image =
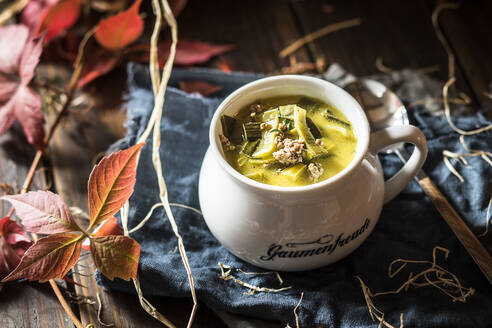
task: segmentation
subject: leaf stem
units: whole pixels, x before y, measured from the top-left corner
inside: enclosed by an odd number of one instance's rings
[[[30,0],[18,0],[11,4],[5,9],[0,13],[0,25],[2,25],[19,12],[26,6],[29,1]]]
[[[74,69],[66,93],[67,96],[62,108],[57,114],[48,131],[44,139],[44,145],[43,150],[38,150],[34,158],[24,182],[21,193],[26,193],[29,189],[40,161],[44,153],[44,149],[48,144],[56,129],[60,122],[62,117],[66,112],[70,105],[77,85],[77,83],[80,78],[84,62],[84,55],[87,42],[94,33],[94,28],[86,33],[79,46],[77,57],[74,64]],[[50,280],[49,282],[61,305],[74,324],[78,328],[85,328],[73,312],[65,299],[58,286],[54,280]],[[32,234],[34,240],[36,241],[38,238],[37,234]],[[9,215],[10,216],[14,213],[13,209],[10,210]]]

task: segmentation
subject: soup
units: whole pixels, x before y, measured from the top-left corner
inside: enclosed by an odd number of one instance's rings
[[[335,107],[319,100],[300,96],[286,96],[262,99],[242,108],[235,117],[223,115],[221,119],[223,132],[220,136],[226,160],[236,170],[244,176],[262,183],[279,186],[304,186],[330,178],[345,168],[354,158],[357,140],[354,134],[352,125],[342,113]]]

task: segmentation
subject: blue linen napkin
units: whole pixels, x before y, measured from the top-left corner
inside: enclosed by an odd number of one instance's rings
[[[378,326],[371,319],[356,275],[360,276],[373,292],[395,290],[408,278],[409,270],[392,279],[387,277],[387,266],[395,259],[432,260],[432,250],[437,245],[451,250],[447,261],[440,257],[438,263],[457,275],[465,287],[472,287],[477,291],[466,303],[454,302],[440,291],[432,287],[412,288],[398,295],[380,296],[374,299],[375,306],[384,312],[387,321],[398,327],[400,313],[404,313],[405,327],[492,327],[492,288],[417,183],[413,181],[401,194],[384,207],[379,221],[374,231],[362,246],[345,259],[321,269],[296,273],[280,273],[284,281],[283,286],[294,286],[291,290],[278,293],[258,293],[246,295],[247,289],[230,281],[220,279],[219,261],[245,271],[263,271],[231,255],[210,233],[202,217],[192,211],[177,207],[173,209],[187,252],[194,277],[198,298],[215,309],[277,322],[279,327],[288,324],[295,328],[294,309],[302,291],[305,297],[297,311],[302,327],[357,327]],[[162,144],[160,149],[170,202],[183,204],[199,208],[197,187],[201,162],[209,144],[208,135],[209,121],[222,98],[240,86],[262,76],[236,73],[229,74],[208,70],[174,70],[170,84],[175,85],[182,80],[200,80],[221,85],[222,89],[217,98],[204,98],[195,94],[190,95],[170,86],[167,91],[162,126]],[[474,233],[478,235],[485,229],[485,213],[492,190],[491,186],[492,168],[480,158],[469,158],[470,167],[457,166],[467,182],[462,183],[445,168],[441,153],[443,149],[459,152],[464,152],[456,136],[443,118],[418,109],[412,112],[412,122],[422,130],[428,139],[429,155],[424,169],[466,221]],[[164,211],[160,207],[142,229],[132,235],[142,246],[139,273],[144,295],[190,297],[188,281],[177,247],[177,243]],[[128,98],[128,134],[118,148],[126,148],[134,144],[146,125],[153,106],[153,98],[149,74],[146,67],[130,64],[128,68],[129,93]],[[134,227],[147,213],[153,204],[159,202],[158,190],[151,160],[151,137],[142,151],[134,194],[130,200],[129,228]],[[234,272],[240,279],[253,285],[280,288],[279,283],[274,276],[248,276]],[[492,132],[488,132],[465,138],[471,148],[491,150]],[[120,280],[110,281],[98,273],[98,282],[108,288],[133,293],[133,285]],[[393,175],[401,165],[396,156],[383,154],[380,158],[386,175]],[[456,118],[457,125],[464,129],[476,128],[489,123],[481,114],[476,118]],[[480,241],[492,252],[492,231]]]

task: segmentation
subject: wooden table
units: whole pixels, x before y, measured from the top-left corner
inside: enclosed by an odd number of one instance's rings
[[[265,1],[260,0],[238,1],[217,0],[213,1],[191,0],[178,20],[180,38],[236,45],[236,50],[208,63],[212,68],[225,59],[233,70],[271,73],[289,65],[289,59],[280,59],[278,55],[280,50],[301,36],[332,23],[359,17],[362,21],[361,25],[325,36],[305,46],[295,53],[295,60],[305,62],[323,59],[327,65],[336,62],[355,75],[377,74],[376,59],[381,56],[385,65],[394,69],[439,66],[439,71],[431,74],[443,81],[447,79],[447,55],[436,36],[431,23],[431,15],[437,1],[416,0],[398,1],[317,0]],[[121,111],[123,94],[125,90],[125,69],[121,68],[91,84],[87,89],[96,101],[93,109],[87,112],[73,112],[64,119],[49,146],[49,152],[41,164],[45,169],[37,171],[32,190],[49,187],[60,194],[68,204],[87,210],[86,187],[89,173],[97,156],[112,143],[124,135],[125,112]],[[492,28],[492,2],[486,0],[464,1],[459,10],[442,12],[440,23],[456,57],[458,87],[469,95],[475,104],[485,109],[488,117],[492,117],[492,100],[485,95],[492,80],[492,44],[489,39]],[[90,260],[81,260],[74,270],[82,274],[72,277],[87,288],[67,286],[66,297],[72,300],[72,308],[85,325],[92,323],[100,327],[97,318],[98,304],[76,303],[77,297],[84,296],[94,303],[96,293],[100,294],[103,303],[101,317],[105,323],[114,323],[114,327],[159,327],[158,323],[141,309],[135,296],[101,290],[90,274],[93,270]],[[0,295],[0,327],[74,327],[56,299],[48,284],[26,283],[6,285]],[[32,149],[25,141],[18,127],[0,138],[0,182],[11,186],[18,192],[34,154]],[[185,327],[192,304],[190,299],[152,298],[153,304],[179,327]],[[226,327],[215,314],[201,302],[194,327]],[[9,205],[0,201],[0,213],[6,213]]]

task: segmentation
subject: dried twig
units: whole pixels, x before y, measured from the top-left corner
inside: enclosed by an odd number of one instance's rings
[[[100,297],[99,292],[97,292],[96,295],[98,305],[97,318],[98,321],[100,325],[107,327],[111,327],[115,325],[113,324],[108,324],[103,322],[101,317],[102,309],[102,303]]]
[[[153,129],[152,159],[157,178],[159,189],[159,196],[166,212],[167,216],[178,242],[178,248],[184,265],[187,272],[193,302],[193,306],[188,323],[187,327],[191,327],[196,313],[198,303],[194,286],[194,281],[193,277],[181,235],[179,233],[168,199],[167,187],[162,172],[162,165],[159,151],[161,142],[161,130],[160,130],[162,114],[165,98],[164,97],[167,85],[171,72],[175,55],[178,38],[177,31],[177,24],[174,16],[169,6],[167,0],[161,0],[161,4],[165,18],[171,29],[171,33],[172,41],[168,58],[165,63],[161,79],[156,79],[155,74],[152,80],[154,87],[154,104],[153,115],[155,112],[155,121]],[[157,64],[155,58],[151,65],[151,70],[155,71]],[[161,80],[157,88],[156,84],[157,80]]]
[[[172,202],[168,204],[173,207],[178,207],[190,210],[198,214],[198,215],[202,215],[202,212],[196,208],[184,204],[174,203],[173,204]]]
[[[77,58],[74,64],[74,69],[66,93],[66,100],[61,110],[57,114],[54,121],[52,122],[44,139],[44,146],[47,146],[62,117],[69,107],[78,81],[80,77],[84,63],[86,47],[88,41],[94,32],[94,28],[85,34],[85,35],[79,46]],[[84,328],[80,321],[73,312],[63,296],[59,288],[54,280],[50,280],[49,282],[60,303],[69,317],[77,328]],[[43,150],[38,150],[34,158],[24,182],[23,186],[20,192],[25,194],[29,189],[38,166],[43,154]],[[39,237],[35,234],[31,234],[35,242]],[[8,215],[11,216],[15,210],[12,208]]]
[[[18,0],[11,4],[0,13],[0,25],[4,24],[11,18],[25,7],[29,1],[30,0]]]
[[[407,108],[411,108],[416,106],[418,105],[422,105],[430,103],[443,103],[443,99],[441,98],[427,97],[411,102],[408,106],[407,104]],[[468,96],[464,98],[448,98],[449,103],[464,105],[467,105],[471,104],[471,100]]]
[[[138,225],[130,230],[129,229],[129,234],[131,234],[139,230],[145,225],[152,215],[155,209],[164,205],[160,202],[155,204],[154,204],[149,211],[142,221],[140,221]],[[173,207],[178,207],[190,210],[200,215],[202,215],[201,211],[193,207],[187,205],[176,203],[171,203],[170,201],[169,205]]]
[[[297,312],[297,310],[299,307],[301,303],[303,298],[304,292],[301,292],[301,295],[299,300],[293,311],[294,313],[296,325],[296,328],[300,328],[299,319]]]
[[[170,207],[165,181],[162,174],[162,166],[159,151],[161,139],[160,130],[160,126],[164,101],[164,97],[167,85],[171,72],[176,51],[177,39],[177,24],[167,0],[152,0],[152,6],[156,19],[151,39],[151,43],[149,67],[154,94],[154,107],[146,129],[140,137],[138,142],[145,142],[153,130],[152,159],[157,176],[159,191],[159,195],[173,230],[178,240],[178,248],[188,275],[193,302],[194,303],[188,323],[188,327],[192,326],[198,305],[195,291],[193,278],[183,242]],[[162,76],[162,78],[159,73],[157,46],[162,20],[162,11],[167,22],[171,29],[172,40],[169,55],[164,66]],[[156,309],[143,295],[138,277],[133,280],[141,306],[152,316],[168,327],[175,327],[172,323],[160,313]],[[121,211],[121,216],[123,228],[125,235],[129,235],[128,226],[128,201]]]
[[[447,9],[457,9],[461,5],[458,3],[450,3],[446,2],[436,7],[432,15],[432,22],[436,34],[448,55],[448,80],[443,88],[443,100],[445,111],[445,116],[450,126],[453,130],[461,135],[472,135],[481,133],[490,129],[492,129],[492,124],[481,128],[470,131],[465,131],[456,127],[451,118],[449,102],[449,88],[456,82],[455,67],[455,56],[450,46],[439,25],[438,19],[441,12]]]
[[[306,44],[312,42],[318,38],[333,32],[356,26],[361,24],[361,18],[355,18],[348,20],[344,21],[333,24],[331,24],[313,32],[308,34],[301,38],[295,41],[291,44],[282,50],[279,55],[280,58],[284,58],[297,50]]]
[[[326,64],[324,58],[319,58],[314,62],[298,62],[294,55],[291,54],[289,57],[289,65],[284,67],[279,70],[269,73],[269,75],[286,74],[302,74],[309,71],[314,70],[320,72],[324,71]]]
[[[480,157],[492,167],[492,153],[486,151],[475,149],[470,149],[466,144],[464,139],[466,135],[460,135],[459,140],[464,149],[465,149],[466,153],[458,153],[452,152],[448,150],[443,150],[442,155],[443,153],[443,159],[445,164],[448,168],[461,182],[465,182],[464,177],[460,174],[459,174],[450,161],[451,158],[456,159],[460,161],[467,166],[469,165],[466,159],[468,157]]]
[[[449,250],[439,246],[433,248],[432,257],[432,261],[424,260],[413,260],[397,259],[391,262],[388,268],[388,277],[392,278],[399,274],[408,264],[429,265],[431,266],[416,274],[410,272],[409,278],[396,290],[374,293],[367,287],[360,277],[356,277],[359,281],[372,319],[380,321],[380,326],[384,325],[389,328],[395,328],[384,320],[384,313],[375,307],[372,300],[375,297],[383,295],[398,294],[403,291],[407,291],[411,287],[417,287],[431,286],[436,288],[450,297],[453,301],[466,302],[468,297],[474,294],[475,290],[471,288],[464,287],[456,275],[437,264],[437,255],[438,251],[443,253],[446,260],[449,254]],[[400,327],[403,327],[403,314],[400,315]]]
[[[469,131],[462,130],[456,126],[452,120],[451,116],[451,112],[449,104],[449,97],[448,95],[449,91],[449,87],[455,83],[456,79],[453,75],[446,83],[443,88],[443,99],[445,111],[445,115],[448,122],[452,129],[456,132],[461,135],[473,135],[481,133],[486,131],[492,129],[492,123],[486,126],[481,128]]]
[[[232,267],[219,262],[218,265],[220,267],[221,273],[220,278],[226,281],[231,280],[240,285],[245,287],[250,290],[245,294],[252,295],[256,292],[263,292],[276,293],[291,289],[292,286],[285,287],[277,289],[252,285],[248,283],[244,282],[232,275]],[[269,274],[279,274],[275,272],[248,273],[238,269],[236,270],[246,274],[260,275]],[[278,276],[279,282],[283,283],[282,279]]]
[[[142,228],[152,215],[154,210],[159,207],[163,206],[163,204],[161,203],[157,203],[153,205],[147,214],[141,222],[135,227],[130,230],[129,229],[129,234],[133,233],[137,231]]]

